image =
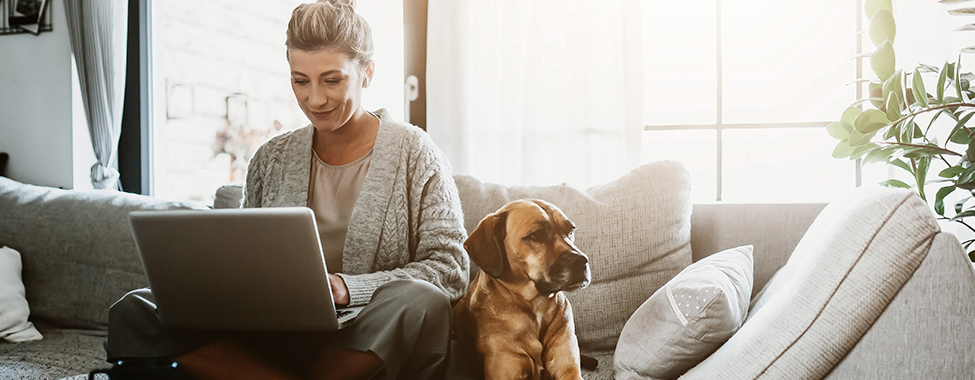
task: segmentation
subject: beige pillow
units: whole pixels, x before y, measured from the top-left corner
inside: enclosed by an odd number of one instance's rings
[[[591,258],[592,282],[586,289],[566,293],[572,305],[577,335],[582,349],[587,352],[612,350],[627,319],[645,300],[691,262],[690,235],[690,175],[682,164],[672,161],[662,161],[642,165],[615,181],[583,191],[564,185],[537,187],[505,186],[480,182],[471,176],[455,176],[465,217],[465,227],[471,232],[483,217],[512,200],[534,198],[546,200],[559,207],[577,226],[575,244]],[[477,272],[472,267],[472,276]]]
[[[13,249],[5,246],[0,249],[0,337],[9,342],[19,342],[43,339],[41,335],[28,319],[30,313],[21,276],[21,270],[22,266],[20,253]]]
[[[727,250],[708,256],[686,268],[644,302],[628,320],[621,334],[615,352],[614,363],[616,379],[671,379],[679,376],[714,352],[737,331],[744,321],[748,308],[753,281],[753,247],[748,245]]]
[[[684,375],[685,379],[778,378],[799,379],[822,378],[839,362],[873,324],[927,255],[934,236],[941,230],[927,204],[909,190],[860,188],[848,199],[829,204],[816,219],[801,240],[786,264],[754,299],[745,323],[734,336],[712,355]]]

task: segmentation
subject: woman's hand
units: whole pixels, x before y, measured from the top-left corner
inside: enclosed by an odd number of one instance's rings
[[[335,303],[340,306],[346,306],[350,303],[350,298],[347,286],[341,276],[334,274],[329,273],[329,279],[331,290],[332,295]]]

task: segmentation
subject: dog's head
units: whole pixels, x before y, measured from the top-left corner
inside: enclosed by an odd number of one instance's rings
[[[464,245],[472,260],[488,275],[499,280],[515,283],[525,281],[532,282],[540,294],[553,294],[559,291],[570,291],[586,287],[591,279],[588,257],[575,246],[573,235],[575,225],[556,206],[541,200],[518,200],[507,204],[497,211],[481,220]]]

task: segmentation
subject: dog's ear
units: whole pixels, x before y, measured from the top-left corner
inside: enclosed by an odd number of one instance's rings
[[[506,225],[507,213],[499,213],[487,216],[480,222],[477,227],[464,243],[464,247],[473,262],[477,264],[480,269],[490,276],[496,278],[502,275],[508,265],[504,244],[504,240],[506,236]]]

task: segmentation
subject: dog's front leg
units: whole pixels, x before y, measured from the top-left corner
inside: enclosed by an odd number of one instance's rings
[[[541,380],[543,368],[540,361],[542,347],[539,341],[536,347],[519,347],[510,340],[496,342],[495,348],[484,353],[484,368],[485,380],[509,380],[513,379],[526,380]],[[529,351],[535,351],[534,355]]]
[[[571,306],[560,292],[559,297],[559,311],[548,327],[543,340],[544,349],[542,355],[544,362],[545,369],[551,379],[558,380],[568,379],[573,380],[582,380],[580,364],[580,355],[578,341],[574,331],[574,325]]]

